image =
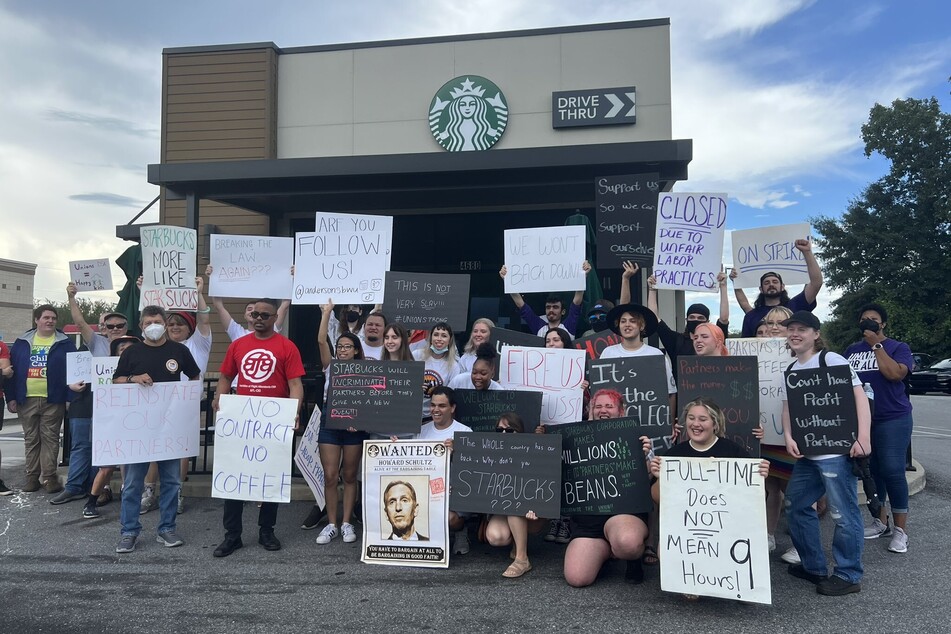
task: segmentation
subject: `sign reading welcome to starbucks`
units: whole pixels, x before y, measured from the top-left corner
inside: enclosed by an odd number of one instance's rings
[[[487,150],[497,143],[504,131],[508,121],[508,106],[502,91],[492,82],[475,74],[454,78],[442,86],[433,98],[429,113],[429,121],[432,134],[441,147],[449,151],[464,151]]]

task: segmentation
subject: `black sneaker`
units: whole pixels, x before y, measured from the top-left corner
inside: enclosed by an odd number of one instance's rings
[[[641,558],[634,560],[628,560],[626,564],[625,581],[628,583],[636,585],[643,583],[644,579],[644,572]]]
[[[261,530],[259,534],[259,544],[269,551],[277,551],[281,549],[281,544],[272,531]]]
[[[313,505],[308,515],[302,523],[300,528],[304,530],[310,530],[315,529],[326,516],[326,512],[322,510],[316,505]]]
[[[793,576],[810,582],[818,586],[821,583],[827,581],[828,577],[811,573],[805,570],[802,564],[793,564],[788,566],[788,573]]]
[[[861,585],[858,583],[852,583],[836,575],[832,575],[817,584],[817,593],[828,596],[841,596],[852,593],[857,593],[861,591]]]
[[[67,489],[63,489],[62,491],[49,500],[50,504],[55,505],[59,505],[79,500],[85,499],[88,497],[85,493],[79,492],[71,492]]]
[[[243,544],[240,538],[231,539],[226,537],[224,541],[213,551],[213,556],[217,558],[226,557],[232,554],[236,550],[242,548]]]
[[[91,519],[100,517],[100,513],[95,503],[87,503],[84,507],[82,513],[82,517],[86,519]]]
[[[0,480],[0,496],[9,496],[13,494],[13,491],[6,486],[2,480]]]

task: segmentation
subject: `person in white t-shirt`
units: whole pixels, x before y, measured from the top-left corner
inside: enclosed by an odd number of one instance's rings
[[[413,353],[414,358],[425,363],[422,412],[423,421],[427,423],[430,419],[430,400],[433,389],[440,386],[446,386],[461,370],[458,364],[456,347],[453,338],[453,332],[448,323],[442,322],[432,327],[427,338],[427,346]]]
[[[476,350],[476,360],[472,365],[470,371],[457,374],[449,383],[449,387],[454,389],[503,390],[502,386],[492,378],[494,376],[498,360],[498,354],[490,342],[483,342]]]
[[[416,439],[441,441],[451,452],[453,445],[453,437],[456,432],[472,432],[471,428],[454,419],[456,404],[455,396],[452,389],[444,385],[440,385],[433,388],[431,395],[431,409],[432,421],[423,425]],[[449,530],[455,532],[452,554],[467,554],[470,548],[468,536],[465,524],[465,516],[450,509],[448,523]]]
[[[491,329],[495,327],[494,322],[487,318],[478,318],[473,323],[468,342],[464,346],[463,353],[459,359],[459,363],[463,371],[470,371],[476,359],[476,350],[481,344],[489,341],[491,336]]]
[[[364,324],[362,333],[364,358],[376,360],[381,360],[384,349],[383,337],[387,322],[386,317],[380,312],[374,312],[368,315]]]
[[[228,337],[232,341],[251,333],[253,329],[253,321],[249,314],[254,310],[255,301],[251,301],[246,304],[244,314],[246,327],[236,322],[230,313],[225,307],[221,298],[210,297],[212,304],[219,317],[221,324],[225,327]],[[274,327],[274,331],[279,333],[286,318],[290,303],[290,299],[283,299],[277,310],[277,317]],[[210,264],[206,266],[205,273],[210,279],[214,269]],[[291,275],[293,275],[293,267],[291,267]]]

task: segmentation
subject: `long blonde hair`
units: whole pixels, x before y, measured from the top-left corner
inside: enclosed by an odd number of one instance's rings
[[[470,337],[464,347],[463,352],[465,354],[475,354],[477,345],[473,343],[471,332]],[[487,318],[478,318],[473,323],[473,328],[478,324],[486,325],[490,330],[496,326],[493,321]]]

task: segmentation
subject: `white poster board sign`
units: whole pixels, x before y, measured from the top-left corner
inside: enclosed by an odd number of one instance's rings
[[[547,348],[503,347],[499,361],[499,383],[507,389],[538,391],[542,393],[542,406],[540,420],[542,424],[558,424],[574,422],[583,419],[583,394],[582,383],[585,378],[585,361],[588,355],[584,350]]]
[[[91,352],[87,351],[79,351],[66,354],[66,385],[80,382],[87,383],[92,382],[92,368],[93,358]]]
[[[440,441],[384,441],[364,440],[363,455],[363,545],[361,560],[366,563],[387,565],[438,568],[449,568],[448,506],[449,502],[449,452]]]
[[[793,224],[732,231],[733,262],[739,273],[734,280],[735,287],[751,288],[759,286],[762,274],[771,271],[781,274],[784,284],[807,284],[809,280],[805,259],[802,252],[795,248],[795,240],[800,239],[809,239],[812,230],[808,223]]]
[[[330,299],[336,304],[383,304],[385,275],[390,265],[393,217],[317,212],[314,232],[302,232],[295,235],[294,252],[295,270],[292,302],[296,304],[324,304]]]
[[[133,464],[197,456],[199,449],[200,403],[204,392],[202,381],[156,383],[147,387],[131,383],[102,385],[95,389],[93,398],[92,465],[97,466]]]
[[[716,277],[721,270],[724,230],[727,214],[727,195],[712,193],[676,193],[666,192],[659,195],[653,273],[657,281],[656,288],[715,293],[718,287]]]
[[[760,420],[764,430],[763,444],[785,446],[781,419],[783,398],[783,373],[793,360],[788,349],[784,338],[728,338],[725,344],[731,356],[756,356],[758,361]]]
[[[319,455],[318,439],[320,427],[321,410],[315,406],[305,431],[301,438],[294,456],[294,461],[307,483],[315,498],[316,503],[319,508],[323,509],[325,505],[325,477]]]
[[[113,357],[93,357],[92,361],[91,384],[91,390],[95,391],[104,385],[111,385],[118,363],[120,357],[117,356]]]
[[[99,259],[73,261],[69,262],[70,277],[78,292],[112,290],[113,286],[110,262],[107,258]]]
[[[586,275],[582,267],[585,260],[586,248],[584,227],[578,225],[504,230],[505,265],[507,269],[504,285],[506,293],[553,292],[583,290],[586,286]]]
[[[212,272],[209,281],[209,294],[213,297],[244,298],[262,298],[289,299],[293,289],[293,278],[292,274],[294,239],[289,237],[227,235],[211,234],[210,239],[210,261]]]
[[[766,604],[771,604],[771,587],[766,526],[764,478],[758,472],[759,459],[686,458],[663,458],[660,473],[660,530],[659,557],[662,590]]]
[[[170,310],[180,310],[193,311],[197,310],[198,295],[195,283],[196,274],[197,232],[192,229],[174,226],[153,226],[140,228],[140,239],[142,251],[143,277],[139,305],[140,311],[144,306],[155,305]]]
[[[237,500],[269,502],[291,502],[291,460],[295,421],[299,405],[297,399],[238,395],[221,395],[215,422],[215,454],[212,484],[212,497]]]

